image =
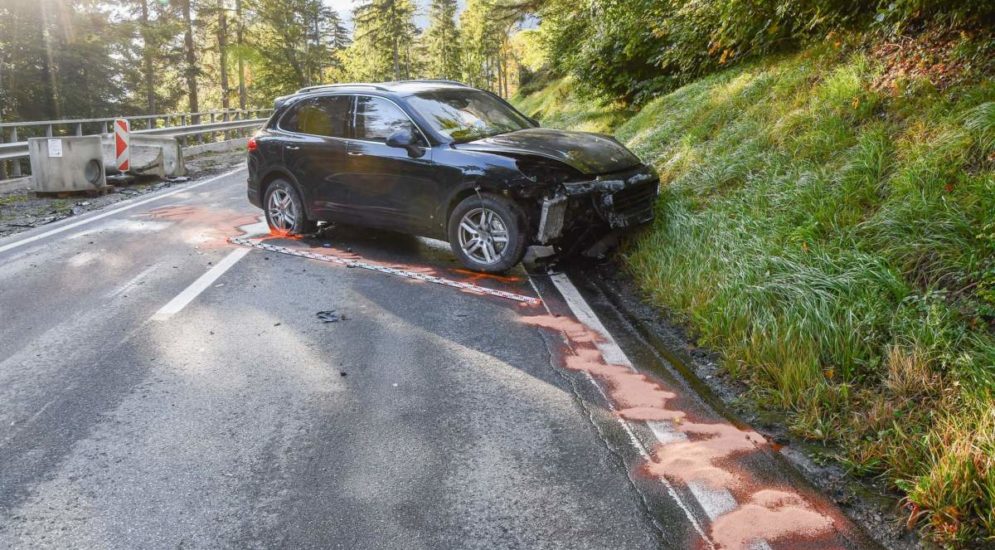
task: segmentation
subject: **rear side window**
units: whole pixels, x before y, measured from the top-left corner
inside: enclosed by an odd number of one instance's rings
[[[396,131],[404,129],[410,131],[416,136],[420,135],[409,118],[401,109],[391,102],[382,98],[369,96],[360,96],[357,100],[355,123],[355,138],[370,141],[385,142],[388,137]]]
[[[348,129],[349,113],[352,96],[329,96],[304,100],[293,106],[290,110],[281,120],[279,125],[282,130],[313,135],[344,138],[348,137]]]

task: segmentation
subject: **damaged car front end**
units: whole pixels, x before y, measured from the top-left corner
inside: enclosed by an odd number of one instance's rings
[[[650,222],[654,216],[654,204],[659,192],[659,179],[651,167],[641,165],[623,172],[600,175],[592,179],[561,183],[551,195],[542,199],[536,233],[536,242],[543,245],[569,241],[575,247],[597,240],[605,233],[616,233],[622,230]]]
[[[652,167],[644,164],[621,144],[609,136],[535,128],[465,145],[466,149],[514,158],[518,171],[532,184],[517,187],[512,193],[531,213],[534,244],[553,247],[561,256],[580,253],[590,256],[600,256],[615,243],[624,230],[650,222],[654,216],[654,206],[659,193],[659,177]]]

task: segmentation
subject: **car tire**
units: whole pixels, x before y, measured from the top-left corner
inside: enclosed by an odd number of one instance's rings
[[[521,207],[513,201],[492,194],[478,194],[466,198],[455,207],[449,216],[448,233],[451,249],[462,264],[470,270],[488,273],[500,273],[508,270],[520,262],[525,252],[527,242],[527,226],[526,217]]]
[[[302,235],[314,233],[317,228],[316,222],[307,219],[304,204],[299,193],[291,183],[285,180],[276,179],[266,189],[263,205],[267,223],[272,233],[280,235]]]

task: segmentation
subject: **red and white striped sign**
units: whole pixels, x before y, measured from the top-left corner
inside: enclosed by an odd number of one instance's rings
[[[130,168],[130,126],[128,121],[124,119],[118,119],[114,121],[114,135],[117,169],[122,172],[127,172]]]

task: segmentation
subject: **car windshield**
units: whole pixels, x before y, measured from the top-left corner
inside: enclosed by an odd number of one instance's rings
[[[465,142],[531,127],[530,121],[495,97],[484,92],[463,90],[441,90],[416,94],[409,98],[409,104],[422,115],[434,129],[458,142]]]

